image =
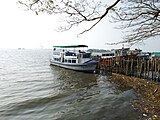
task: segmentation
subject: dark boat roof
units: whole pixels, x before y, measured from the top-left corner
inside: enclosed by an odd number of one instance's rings
[[[66,46],[52,46],[55,48],[72,48],[85,47],[89,47],[86,45],[68,45]]]

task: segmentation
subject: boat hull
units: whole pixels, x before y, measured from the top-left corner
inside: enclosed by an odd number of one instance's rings
[[[92,73],[96,72],[97,63],[99,62],[95,61],[91,61],[86,63],[63,63],[58,61],[50,60],[50,64],[56,66],[57,66],[68,69],[75,70],[75,71],[88,72]]]

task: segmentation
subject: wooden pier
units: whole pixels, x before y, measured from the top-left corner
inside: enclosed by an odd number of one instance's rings
[[[98,65],[98,70],[101,72],[99,73],[106,74],[104,73],[109,74],[107,73],[111,74],[112,72],[120,74],[122,74],[133,77],[143,78],[149,80],[153,80],[159,82],[160,82],[160,59],[149,59],[133,57],[114,57],[110,58],[100,59],[100,61]]]

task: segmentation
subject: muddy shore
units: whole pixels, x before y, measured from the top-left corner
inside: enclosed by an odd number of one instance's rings
[[[112,82],[116,84],[118,87],[125,88],[129,88],[133,89],[140,95],[139,99],[132,101],[132,105],[135,110],[141,114],[140,119],[147,120],[160,120],[160,83],[143,79],[132,77],[127,76],[113,73],[112,76]]]

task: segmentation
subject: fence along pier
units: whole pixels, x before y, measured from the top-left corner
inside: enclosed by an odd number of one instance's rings
[[[133,77],[137,77],[142,78],[149,80],[153,80],[159,82],[160,82],[160,59],[155,58],[151,59],[142,58],[134,57],[114,57],[110,58],[100,59],[100,61],[98,65],[98,71],[103,74],[111,74],[112,72],[129,76]]]

